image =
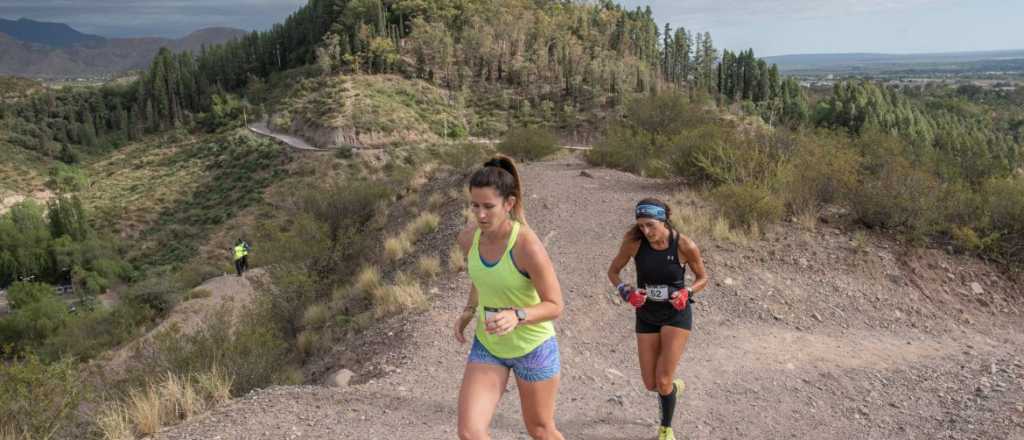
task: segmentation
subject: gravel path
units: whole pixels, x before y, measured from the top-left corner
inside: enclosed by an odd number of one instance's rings
[[[274,132],[270,130],[265,122],[256,122],[248,125],[248,129],[253,132],[265,136],[272,137],[293,147],[300,150],[321,151],[326,151],[323,149],[314,147],[307,143],[305,140],[298,137],[286,134]]]
[[[695,327],[679,370],[688,385],[674,422],[681,439],[828,438],[1024,439],[1024,345],[1017,306],[1023,296],[1020,287],[978,262],[934,252],[905,252],[879,239],[855,248],[847,234],[826,225],[811,233],[786,224],[762,240],[741,246],[694,236],[704,253],[712,284],[695,305]],[[656,397],[644,390],[637,369],[632,310],[614,299],[604,273],[630,220],[632,203],[644,196],[667,196],[680,190],[671,184],[604,169],[592,169],[574,157],[524,166],[522,173],[527,192],[527,216],[532,227],[546,240],[563,288],[567,309],[556,325],[562,350],[562,387],[558,398],[557,423],[568,439],[655,439],[658,406]],[[355,370],[354,385],[278,387],[257,391],[190,422],[162,431],[161,439],[454,439],[456,396],[468,347],[455,343],[449,327],[465,300],[469,282],[464,272],[432,284],[433,306],[426,313],[378,323],[347,356],[339,356],[335,367]],[[513,380],[493,423],[494,439],[526,439]],[[458,228],[457,211],[449,214],[441,233],[451,235]],[[960,291],[975,282],[984,293]]]

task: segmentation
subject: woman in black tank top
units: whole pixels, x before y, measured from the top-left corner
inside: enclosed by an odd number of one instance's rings
[[[608,277],[622,298],[636,309],[636,327],[639,361],[643,382],[648,390],[658,392],[661,412],[661,425],[659,429],[659,440],[674,440],[671,425],[676,399],[686,385],[681,379],[674,379],[675,371],[685,349],[692,325],[692,297],[707,286],[708,279],[698,247],[693,241],[673,229],[670,222],[671,209],[661,200],[649,198],[640,201],[635,208],[636,224],[626,233],[618,253],[609,267]],[[631,258],[635,261],[637,277],[636,287],[622,281],[619,274]],[[690,267],[696,277],[691,287],[685,287],[686,266]]]

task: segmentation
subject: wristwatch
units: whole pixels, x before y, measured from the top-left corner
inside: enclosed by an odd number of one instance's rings
[[[527,319],[527,314],[525,310],[526,309],[515,309],[515,314],[519,322],[521,322]]]

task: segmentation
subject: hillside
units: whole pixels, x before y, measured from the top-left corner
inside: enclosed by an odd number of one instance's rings
[[[60,45],[51,45],[31,40],[24,40],[0,32],[0,75],[16,75],[41,78],[61,78],[110,75],[129,70],[147,68],[160,47],[167,47],[175,52],[186,51],[199,51],[201,47],[222,43],[247,34],[242,30],[227,28],[209,28],[196,31],[180,39],[173,39],[149,37],[143,38],[118,38],[106,39],[101,37]]]
[[[858,237],[825,223],[812,230],[784,223],[761,240],[735,241],[695,228],[691,234],[702,248],[713,283],[695,305],[695,330],[679,371],[688,384],[676,421],[677,431],[689,438],[849,438],[853,437],[1014,438],[1024,434],[1024,415],[1018,405],[1024,395],[1016,382],[1024,371],[1024,336],[1019,327],[1021,286],[976,260],[929,251],[909,251],[884,236]],[[574,158],[526,165],[523,170],[531,226],[545,239],[560,279],[568,308],[557,325],[562,353],[562,382],[556,417],[566,438],[609,439],[649,438],[655,431],[657,401],[644,391],[636,368],[632,312],[612,295],[603,274],[629,221],[629,209],[637,198],[652,195],[674,198],[677,210],[708,216],[704,203],[671,182],[641,178],[616,171],[590,168]],[[450,324],[464,303],[469,283],[464,273],[447,275],[429,285],[429,311],[382,320],[325,357],[319,377],[326,384],[342,368],[354,373],[349,386],[276,387],[252,393],[195,420],[161,431],[157,439],[207,438],[226,435],[242,438],[407,438],[453,438],[456,394],[467,349],[452,340]],[[492,431],[496,438],[520,438],[524,435],[513,384],[499,409]],[[450,207],[428,253],[441,256],[463,222],[459,205]]]
[[[63,23],[40,22],[25,18],[17,20],[9,20],[0,18],[0,34],[5,34],[15,39],[23,42],[40,44],[55,47],[68,47],[79,44],[93,44],[101,42],[105,39],[96,35],[84,34]]]

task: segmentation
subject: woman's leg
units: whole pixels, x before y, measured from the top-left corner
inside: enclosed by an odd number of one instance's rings
[[[509,374],[509,369],[503,366],[489,363],[477,363],[471,362],[466,364],[458,402],[458,435],[461,440],[489,440],[489,427],[499,401],[506,387]]]
[[[660,337],[660,351],[657,357],[656,388],[660,395],[666,395],[672,392],[673,385],[676,369],[684,351],[689,337],[690,331],[677,327],[666,325],[661,328]]]
[[[639,363],[643,382],[646,389],[654,392],[657,388],[657,382],[656,378],[657,366],[661,344],[661,338],[659,333],[637,333],[637,340]]]
[[[552,378],[542,381],[531,382],[517,377],[517,385],[519,391],[524,422],[531,437],[536,440],[565,440],[557,429],[554,420],[555,403],[561,375],[556,375]]]

